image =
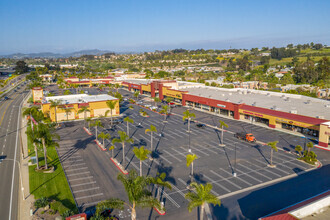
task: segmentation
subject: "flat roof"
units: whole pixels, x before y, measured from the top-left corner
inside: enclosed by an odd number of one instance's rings
[[[291,111],[296,111],[295,114],[313,117],[321,116],[322,119],[330,120],[330,101],[315,98],[299,95],[272,92],[259,90],[243,89],[239,88],[235,89],[228,89],[205,86],[204,87],[184,88],[179,89],[183,91],[188,91],[188,94],[199,96],[222,101],[225,101],[238,104],[243,104],[270,109],[283,112],[294,113]]]
[[[117,98],[111,96],[106,94],[93,95],[81,94],[77,94],[73,95],[67,95],[59,96],[45,97],[45,100],[43,100],[42,104],[49,103],[52,99],[52,101],[57,100],[61,100],[62,103],[60,104],[66,104],[83,103],[96,102],[100,101],[117,100]]]
[[[121,81],[134,84],[140,84],[138,85],[143,84],[148,84],[156,80],[150,79],[126,79]]]

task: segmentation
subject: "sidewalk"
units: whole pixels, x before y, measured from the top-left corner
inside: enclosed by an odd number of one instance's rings
[[[30,159],[29,155],[28,157],[28,153],[27,138],[25,133],[26,131],[27,119],[20,116],[21,118],[21,131],[20,133],[21,137],[20,139],[21,143],[20,148],[22,152],[23,149],[20,159],[22,176],[22,180],[24,189],[24,194],[25,200],[23,200],[22,192],[23,191],[19,190],[19,208],[18,219],[31,220],[32,220],[32,215],[31,217],[30,209],[34,201],[34,196],[30,194],[29,183],[29,171],[28,162]],[[27,98],[23,103],[22,108],[27,107],[28,107],[27,100]],[[22,158],[23,156],[24,154],[24,158]]]

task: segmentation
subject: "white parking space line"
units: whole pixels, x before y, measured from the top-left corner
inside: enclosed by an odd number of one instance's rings
[[[93,178],[93,176],[88,176],[86,177],[74,179],[69,179],[70,183],[72,181],[84,180],[88,178]]]
[[[185,181],[180,178],[177,179],[187,187],[188,185]],[[219,196],[219,194],[212,189],[211,191],[214,195]]]
[[[217,152],[213,150],[211,149],[216,147],[209,146],[211,147],[209,147],[201,145],[199,146],[191,145],[194,146],[196,148],[202,148],[211,152],[215,154],[219,154],[221,152]],[[217,147],[216,149],[218,149]]]
[[[81,163],[77,164],[73,164],[70,166],[62,166],[66,169],[73,166],[77,166],[86,165],[86,163]]]
[[[166,130],[166,132],[171,133],[171,134],[180,138],[182,138],[182,136],[177,134],[176,133],[171,131],[172,130]],[[175,137],[175,139],[176,139],[176,138]]]
[[[198,151],[200,153],[205,155],[206,156],[210,156],[208,153],[204,152],[199,149],[195,148],[197,147],[190,146],[193,151]],[[180,148],[184,149],[186,148],[182,147]]]
[[[157,154],[160,158],[166,161],[170,164],[172,164],[172,162],[170,161],[165,157],[159,154]]]
[[[75,187],[87,185],[94,184],[97,182],[95,181],[92,182],[84,183],[79,184],[71,185],[71,187]]]
[[[284,170],[279,168],[276,166],[275,169],[279,170],[279,171],[284,173],[288,175],[292,173],[290,173]],[[258,162],[264,165],[265,165],[265,161],[263,161],[259,159],[254,159],[254,161]],[[282,164],[276,164],[279,166],[283,166],[281,167],[288,168]]]
[[[75,162],[83,161],[83,159],[74,160],[70,160],[70,158],[67,159],[63,160],[65,161],[61,161],[62,164],[74,163]]]
[[[89,191],[101,188],[99,187],[93,187],[95,188],[90,188],[82,190],[78,190],[78,191],[73,190],[73,193],[77,194],[75,193],[77,193]]]
[[[167,153],[167,154],[180,162],[181,162],[183,161],[179,159],[172,154],[164,150],[162,150],[163,152]]]
[[[256,181],[260,183],[264,182],[248,174],[251,172],[245,172],[237,168],[235,170],[240,172],[239,176],[240,174],[241,176],[244,175],[250,178],[255,180]]]
[[[88,167],[80,167],[82,168],[72,169],[68,168],[70,169],[66,169],[67,172],[70,172],[79,170],[88,169]]]
[[[76,201],[77,200],[88,198],[94,197],[101,196],[104,194],[102,193],[98,193],[100,194],[96,194],[87,196],[80,197],[76,197]]]
[[[176,203],[174,199],[169,196],[166,192],[163,192],[164,196],[170,201],[178,208],[180,208],[180,205],[177,203]]]
[[[264,168],[266,169],[262,169],[265,171],[272,174],[273,175],[277,176],[278,177],[282,177],[282,176],[276,173],[272,172],[271,171],[267,169],[267,167]],[[248,161],[244,161],[246,162],[254,167],[260,168],[259,167],[255,165]]]
[[[242,189],[242,187],[228,180],[229,179],[233,178],[232,177],[228,178],[226,178],[217,173],[211,171],[213,174],[221,178],[221,180],[223,180],[229,183],[229,184],[234,186],[239,189]],[[218,180],[217,182],[219,182]]]
[[[189,152],[187,152],[187,154],[185,154],[176,150],[173,148],[170,149],[176,152],[180,155],[182,155],[185,159],[187,155]],[[200,156],[196,154],[197,157],[200,158],[202,158]]]
[[[265,178],[269,180],[272,180],[273,178],[267,176],[259,172],[258,171],[257,173],[258,169],[257,170],[252,169],[246,166],[244,166],[240,164],[237,165],[240,166],[251,171],[252,172],[264,177]],[[260,170],[264,170],[266,168],[261,168],[263,169],[259,169]]]
[[[203,177],[204,177],[209,180],[209,182],[218,186],[224,190],[228,192],[232,192],[230,190],[223,186],[219,183],[216,181],[215,181],[209,177],[204,174],[203,173]]]
[[[180,133],[185,136],[189,136],[189,134],[185,131],[186,132],[182,132],[182,131],[177,129],[173,129],[174,131]]]
[[[139,167],[134,164],[133,161],[132,161],[126,156],[124,157],[129,161],[131,161],[131,162],[130,165],[131,163],[133,167],[138,171],[140,170]]]
[[[85,174],[91,173],[89,172],[91,171],[87,171],[85,172],[72,174],[67,175],[68,177],[73,176]]]
[[[238,176],[234,177],[241,181],[247,184],[247,185],[251,186],[254,185],[250,183],[241,178],[240,175],[236,175]],[[230,174],[228,175],[232,175],[232,174],[222,168],[219,169],[222,170],[224,172]],[[210,171],[216,175],[216,171],[215,173],[213,170]]]

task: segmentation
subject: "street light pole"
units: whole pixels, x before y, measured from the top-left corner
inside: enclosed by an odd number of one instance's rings
[[[190,132],[188,132],[188,152],[191,153],[190,142]]]
[[[23,200],[25,200],[24,191],[24,189],[22,179],[22,175],[20,166],[20,162],[15,159],[13,159],[7,158],[9,159],[5,159],[2,161],[7,161],[5,160],[10,161],[8,160],[13,161],[18,163],[18,165],[20,176],[21,188]]]
[[[235,143],[235,160],[234,169],[233,176],[236,177],[237,176],[236,169],[236,141]]]

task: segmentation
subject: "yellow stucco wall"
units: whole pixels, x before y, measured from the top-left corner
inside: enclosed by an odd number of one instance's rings
[[[150,84],[148,85],[143,85],[142,83],[141,88],[143,91],[151,92],[151,85]]]
[[[330,126],[329,126],[325,124],[321,124],[320,127],[319,137],[319,141],[325,143],[329,144],[330,128]]]
[[[71,113],[67,116],[69,116],[69,120],[76,119],[84,119],[84,113],[82,113],[78,114],[79,109],[77,104],[78,103],[74,104],[58,106],[56,110],[57,117],[57,121],[67,120],[66,113],[62,107],[67,107],[68,105],[71,109]],[[90,112],[87,112],[87,117],[97,117],[101,115],[104,116],[106,111],[110,110],[106,104],[106,101],[102,101],[98,102],[90,102],[89,104],[89,108]],[[45,115],[49,114],[52,121],[55,121],[55,108],[50,108],[50,104],[48,103],[46,104],[42,104],[42,111]],[[117,101],[115,109],[112,112],[112,116],[118,116],[120,113],[118,100],[115,101]],[[110,113],[106,116],[110,118]]]
[[[43,90],[41,89],[36,90],[32,89],[33,101],[33,102],[40,101],[42,100],[43,96]]]
[[[250,115],[255,116],[269,120],[269,124],[278,127],[280,127],[280,124],[283,123],[289,124],[301,127],[308,128],[316,130],[319,130],[319,126],[311,124],[301,122],[288,119],[284,118],[281,118],[256,112],[243,110],[244,109],[239,109],[239,113],[242,114]]]
[[[166,87],[162,87],[163,91],[163,95],[166,96],[172,97],[175,98],[182,99],[182,93],[184,92],[173,90],[172,90]]]

